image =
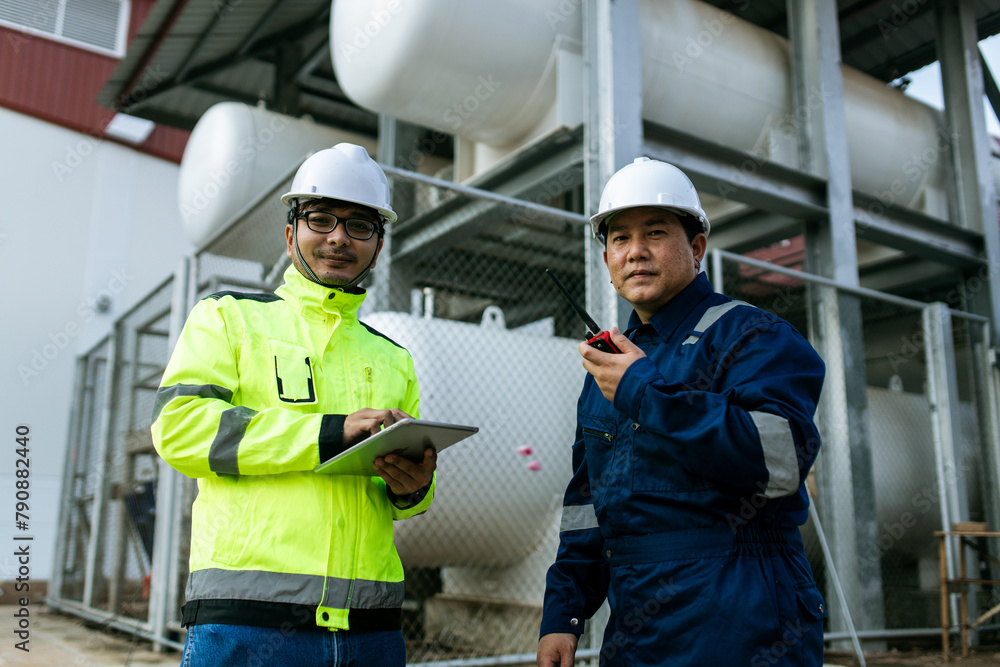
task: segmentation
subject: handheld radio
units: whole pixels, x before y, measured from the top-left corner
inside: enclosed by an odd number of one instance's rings
[[[600,328],[584,309],[576,302],[562,283],[548,268],[544,270],[554,282],[579,315],[588,328],[587,336],[588,336],[587,344],[603,352],[610,353],[622,353],[611,340],[609,331],[601,331]]]

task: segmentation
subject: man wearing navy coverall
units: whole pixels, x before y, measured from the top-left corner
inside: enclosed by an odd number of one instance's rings
[[[588,373],[579,402],[572,478],[565,493],[557,559],[548,572],[537,664],[570,667],[585,623],[608,598],[611,612],[600,653],[600,665],[693,665],[710,667],[821,666],[825,604],[814,582],[798,529],[808,516],[805,480],[821,443],[813,419],[824,376],[824,364],[809,343],[787,321],[715,292],[701,270],[710,226],[691,181],[672,165],[641,157],[610,178],[591,224],[605,246],[604,259],[617,292],[634,307],[626,333],[613,329],[610,336],[622,354],[610,354],[581,343],[579,350]]]

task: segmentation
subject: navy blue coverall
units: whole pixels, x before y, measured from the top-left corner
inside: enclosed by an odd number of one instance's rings
[[[591,375],[587,376],[579,402],[573,457],[574,474],[565,494],[557,559],[548,571],[541,633],[583,633],[584,624],[608,598],[612,612],[601,651],[601,665],[809,666],[822,664],[825,605],[813,579],[798,529],[808,516],[808,500],[804,484],[821,442],[813,418],[824,378],[824,364],[810,344],[787,322],[762,310],[714,292],[707,278],[701,274],[643,325],[634,311],[626,335],[649,356],[632,364],[622,376],[612,403],[605,398]]]

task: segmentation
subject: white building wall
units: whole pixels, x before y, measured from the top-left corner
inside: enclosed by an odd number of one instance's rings
[[[52,577],[59,494],[66,449],[76,358],[108,334],[114,321],[173,272],[180,258],[194,250],[183,234],[177,199],[178,165],[0,107],[0,292],[3,296],[3,324],[0,328],[0,501],[0,580],[14,579],[18,570],[14,536],[30,536],[30,579],[46,580]],[[30,523],[27,532],[15,528],[16,427],[22,423],[30,427]],[[102,294],[111,297],[110,309],[102,313],[95,306]]]

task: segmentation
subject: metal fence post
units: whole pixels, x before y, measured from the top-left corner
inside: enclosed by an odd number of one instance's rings
[[[160,458],[157,463],[157,491],[151,578],[150,584],[149,622],[153,637],[167,639],[168,623],[176,603],[176,569],[179,523],[175,520],[178,494],[179,474]],[[195,264],[191,257],[183,257],[175,273],[170,316],[168,354],[173,350],[191,305],[191,282]],[[163,650],[167,645],[156,642],[153,647],[157,650]]]
[[[942,531],[951,530],[953,524],[967,519],[969,511],[963,452],[957,450],[962,442],[958,413],[959,403],[951,317],[945,304],[938,302],[926,306],[922,312],[927,370],[927,391],[930,405]],[[957,557],[956,546],[952,540],[946,540],[948,578],[958,577],[956,569]],[[958,618],[956,602],[953,596],[951,600],[953,618]]]
[[[98,451],[96,458],[97,470],[92,473],[97,475],[92,505],[91,529],[87,547],[84,589],[82,602],[85,607],[94,607],[95,589],[98,577],[103,576],[103,567],[100,548],[104,535],[104,525],[105,511],[108,495],[108,455],[114,420],[114,409],[118,370],[119,323],[116,322],[109,337],[108,369],[104,394],[101,399],[101,421]]]
[[[54,552],[53,573],[49,597],[62,597],[63,576],[65,565],[66,551],[70,541],[69,529],[72,521],[73,489],[73,481],[76,461],[78,456],[81,437],[81,426],[84,421],[83,416],[84,398],[88,376],[88,356],[77,357],[68,439],[64,462],[57,525],[57,536]]]

